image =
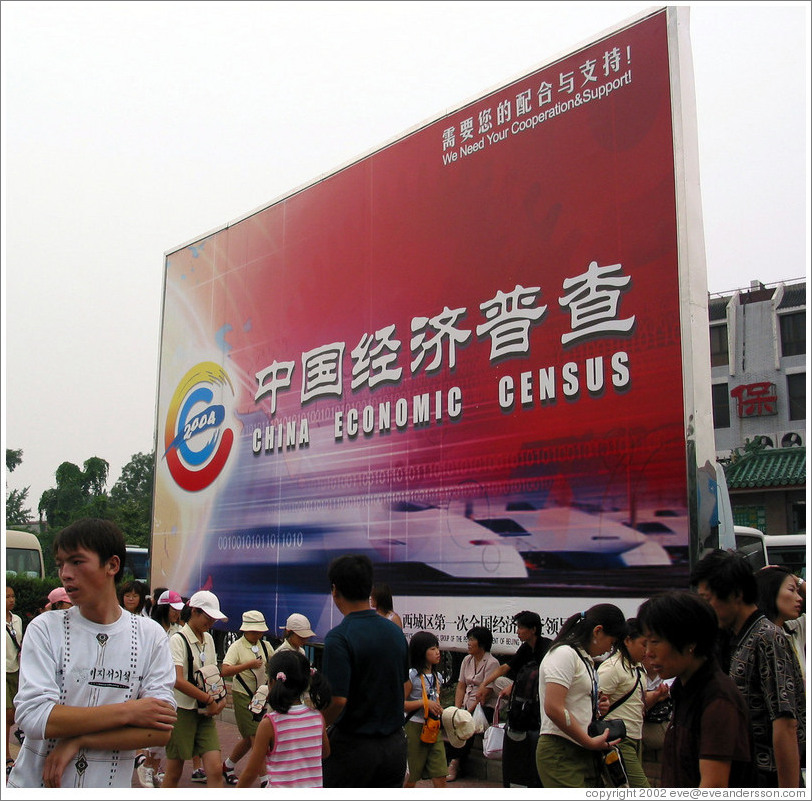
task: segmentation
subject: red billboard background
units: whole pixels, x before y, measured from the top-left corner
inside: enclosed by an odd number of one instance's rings
[[[686,467],[673,132],[666,18],[663,10],[413,132],[313,185],[167,257],[158,426],[165,433],[156,478],[154,570],[183,592],[211,586],[235,619],[246,608],[262,608],[271,619],[306,609],[322,637],[332,622],[325,567],[337,552],[367,551],[419,629],[428,614],[449,638],[457,608],[471,608],[475,595],[484,620],[492,622],[541,594],[563,613],[570,596],[633,595],[684,583],[688,547]],[[177,455],[178,409],[201,422]],[[168,466],[185,460],[179,469],[207,486],[190,492]],[[199,379],[195,364],[217,364],[227,378]],[[191,391],[209,382],[210,394],[187,395],[182,378],[191,375]],[[203,443],[220,446],[215,471]],[[228,430],[235,441],[228,451],[221,445]]]

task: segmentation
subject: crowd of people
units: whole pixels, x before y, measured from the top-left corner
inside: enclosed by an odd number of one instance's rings
[[[237,638],[219,661],[210,628],[227,619],[214,592],[204,589],[185,599],[171,588],[148,589],[137,580],[119,584],[125,558],[124,538],[112,522],[87,518],[62,529],[53,545],[61,583],[23,633],[12,587],[6,589],[6,728],[7,784],[11,787],[130,787],[134,767],[144,787],[177,787],[186,761],[194,760],[192,778],[209,786],[266,787],[413,787],[423,779],[439,789],[465,775],[476,732],[503,724],[503,785],[547,788],[630,787],[732,787],[788,788],[805,786],[805,582],[782,567],[770,566],[755,574],[737,554],[711,551],[693,567],[690,590],[655,593],[629,618],[613,603],[598,603],[568,617],[553,640],[543,637],[540,615],[527,609],[513,616],[520,648],[501,662],[491,652],[493,632],[481,624],[467,631],[468,648],[454,686],[443,693],[442,648],[436,632],[420,631],[406,637],[388,586],[373,583],[373,565],[366,556],[350,554],[332,560],[325,579],[342,621],[325,636],[320,671],[309,660],[305,646],[315,633],[302,613],[288,616],[275,649],[262,611],[244,610]],[[224,759],[215,722],[227,701],[225,678],[231,681],[231,701],[240,738]],[[658,778],[647,775],[644,748],[660,753]],[[9,747],[13,727],[21,746],[15,760]]]

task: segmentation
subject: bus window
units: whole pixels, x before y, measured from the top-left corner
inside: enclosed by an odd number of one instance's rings
[[[766,537],[765,542],[767,549],[769,563],[783,566],[800,577],[805,578],[806,568],[806,543],[804,535],[778,535],[774,537]]]
[[[149,584],[149,552],[147,548],[132,546],[128,545],[125,567],[125,573],[130,573],[136,580]]]

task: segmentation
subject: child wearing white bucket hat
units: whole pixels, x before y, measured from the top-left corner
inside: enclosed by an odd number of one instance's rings
[[[223,773],[225,784],[236,786],[238,779],[234,771],[237,762],[251,750],[258,725],[248,707],[254,694],[259,686],[267,683],[267,663],[275,651],[262,637],[269,630],[262,612],[250,610],[243,613],[241,628],[242,636],[229,647],[221,665],[221,673],[223,677],[234,677],[232,684],[232,696],[234,713],[241,738],[234,746],[230,756],[223,762]]]

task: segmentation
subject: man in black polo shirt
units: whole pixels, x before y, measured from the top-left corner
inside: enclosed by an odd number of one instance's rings
[[[325,719],[330,728],[330,755],[323,764],[324,787],[403,787],[407,752],[404,730],[404,684],[408,677],[408,648],[402,629],[370,607],[369,600],[373,582],[373,567],[369,558],[362,555],[345,555],[333,560],[328,571],[333,601],[345,619],[326,635],[322,670],[330,683],[333,695],[332,703],[325,711]]]

